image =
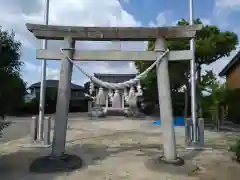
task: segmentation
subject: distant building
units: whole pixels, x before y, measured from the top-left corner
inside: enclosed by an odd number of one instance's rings
[[[240,50],[232,59],[223,69],[219,74],[220,77],[226,77],[226,80],[229,85],[230,88],[235,89],[239,89],[240,87]]]
[[[86,101],[89,99],[84,96],[85,91],[84,87],[81,86],[76,84],[71,83],[71,92],[70,103],[70,107],[75,107],[87,106]],[[40,91],[41,83],[39,82],[33,84],[28,88],[30,91],[29,95],[25,98],[29,99],[30,97],[33,98],[33,97],[39,100],[40,98]],[[54,92],[56,89],[56,93],[57,92],[59,81],[57,80],[46,80],[46,91],[48,91],[50,89],[54,89]],[[53,95],[56,96],[56,95],[57,94]],[[55,98],[54,96],[53,98]],[[84,108],[86,107],[82,107]]]

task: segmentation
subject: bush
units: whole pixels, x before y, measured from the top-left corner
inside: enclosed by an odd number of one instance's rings
[[[39,101],[35,98],[30,101],[25,103],[24,107],[23,108],[23,112],[26,114],[38,114],[39,106]]]
[[[239,139],[236,143],[235,145],[234,143],[234,145],[230,147],[230,151],[232,151],[233,152],[235,156],[237,161],[240,162],[240,141]]]
[[[153,103],[143,103],[143,105],[140,110],[141,112],[147,115],[153,114],[155,109],[155,104]]]

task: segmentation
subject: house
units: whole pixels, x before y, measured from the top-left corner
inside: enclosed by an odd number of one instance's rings
[[[70,103],[69,105],[70,109],[86,109],[86,112],[88,98],[86,98],[84,94],[85,92],[85,88],[79,85],[71,83],[71,92]],[[46,80],[46,92],[48,92],[48,97],[49,95],[51,99],[56,99],[57,92],[59,80]],[[38,82],[33,84],[28,88],[30,90],[30,94],[33,98],[34,97],[39,100],[40,98],[40,90],[41,84],[42,83]]]
[[[223,69],[219,74],[220,77],[226,77],[226,80],[229,85],[230,88],[235,89],[240,89],[240,50],[232,59]]]

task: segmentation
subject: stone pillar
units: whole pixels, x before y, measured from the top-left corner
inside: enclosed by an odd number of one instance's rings
[[[198,118],[197,131],[196,135],[197,137],[197,142],[194,142],[193,135],[194,137],[193,130],[193,125],[192,118],[185,118],[185,144],[188,146],[193,146],[194,144],[198,146],[199,147],[203,147],[204,145],[204,119],[202,118]]]
[[[109,97],[107,93],[105,93],[106,95],[106,99],[105,112],[106,113],[108,109]]]
[[[71,85],[72,71],[73,65],[68,59],[64,57],[61,62],[60,81],[59,79],[58,92],[57,99],[56,112],[55,119],[54,132],[52,150],[52,156],[62,156],[64,153],[65,149],[66,135],[68,119],[69,102],[71,91]],[[66,48],[75,48],[75,41],[71,39],[73,38],[67,37],[65,40]],[[70,50],[65,50],[66,55],[71,58],[73,57],[73,50],[69,49]]]
[[[92,102],[93,104],[92,100],[88,100],[88,113],[91,113],[92,109]]]
[[[125,99],[123,91],[121,94],[122,106],[123,110],[125,107]]]
[[[161,127],[163,134],[163,144],[164,156],[167,161],[177,160],[176,147],[176,143],[174,127],[173,122],[173,117],[171,100],[170,89],[169,79],[168,66],[168,57],[166,56],[161,59],[158,65],[157,63],[157,77],[158,89],[159,103],[160,113]],[[165,50],[165,44],[164,39],[157,39],[156,43],[155,50]]]
[[[48,116],[44,118],[44,122],[45,120],[44,125],[44,145],[50,145],[51,141],[50,139],[51,135],[51,119],[52,121],[51,116],[49,118]]]
[[[198,121],[199,125],[198,123],[199,138],[199,144],[200,146],[204,146],[204,118],[199,118]]]
[[[31,128],[31,133],[30,131],[31,136],[30,134],[31,139],[31,143],[32,143],[37,140],[38,125],[38,117],[34,116],[32,117]]]
[[[185,124],[185,145],[188,146],[192,143],[193,137],[193,133],[192,122],[192,118],[184,118]]]

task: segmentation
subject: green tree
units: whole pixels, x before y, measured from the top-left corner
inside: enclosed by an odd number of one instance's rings
[[[0,30],[0,81],[1,85],[0,92],[0,114],[3,119],[7,113],[12,113],[18,109],[23,105],[25,92],[26,92],[25,86],[25,82],[22,79],[20,75],[20,71],[23,64],[24,63],[19,60],[20,58],[20,50],[21,46],[20,42],[16,41],[15,38],[14,32],[9,33],[8,31],[4,31],[1,27]]]
[[[22,109],[24,106],[25,100],[24,98],[26,94],[26,84],[19,75],[18,75],[14,73],[12,74],[6,74],[8,75],[4,78],[8,81],[6,82],[4,82],[4,87],[2,90],[4,96],[2,100],[3,100],[5,113],[8,114],[17,115],[18,113],[22,113]]]
[[[198,102],[199,116],[202,116],[200,103],[201,97],[200,95],[201,91],[198,87],[202,85],[201,72],[202,74],[202,65],[208,65],[212,63],[225,56],[229,56],[231,51],[235,49],[238,43],[238,39],[237,35],[233,32],[227,31],[221,32],[219,28],[215,26],[206,25],[196,34],[195,43],[196,50],[195,53],[196,63],[197,85]],[[189,97],[189,77],[189,62],[178,62],[176,63],[169,63],[169,70],[170,74],[171,86],[172,90],[178,90],[181,88],[185,87],[186,97]],[[144,98],[152,100],[149,97],[152,91],[157,90],[156,75],[156,71],[151,71],[145,80],[145,85]],[[167,45],[170,50],[185,50],[190,48],[189,40],[175,40],[173,41],[168,41]],[[141,62],[136,62],[137,69],[141,72],[146,69],[149,65],[149,63]],[[177,24],[178,26],[189,25],[189,24],[185,19],[181,19]],[[155,42],[151,40],[148,45],[148,50],[153,50]],[[203,24],[200,19],[196,19],[193,24]],[[158,96],[153,95],[156,101]],[[187,98],[184,100],[188,102]]]
[[[91,82],[89,81],[85,83],[84,84],[84,92],[88,94],[89,94],[89,91]]]
[[[187,61],[183,61],[181,62],[175,62],[169,63],[169,67],[170,83],[171,88],[172,92],[176,92],[184,85],[185,81],[183,78],[184,76],[184,74],[189,67],[188,63],[185,62]],[[158,96],[157,83],[156,69],[153,69],[145,78],[141,83],[143,89],[144,101],[149,102],[158,102]],[[144,62],[138,61],[135,63],[139,72],[143,72],[146,68],[150,66],[152,64],[149,62]],[[155,41],[149,41],[147,50],[149,51],[153,51],[155,47]]]
[[[203,102],[202,100],[203,108],[203,115],[204,113],[206,119],[211,119],[211,123],[213,123],[217,130],[219,130],[219,126],[221,122],[226,115],[227,111],[227,98],[230,91],[229,87],[228,87],[227,83],[221,83],[217,80],[217,76],[210,70],[211,71],[206,71],[206,72],[202,77],[202,84],[199,88],[203,94],[206,93],[209,95],[203,95]]]

